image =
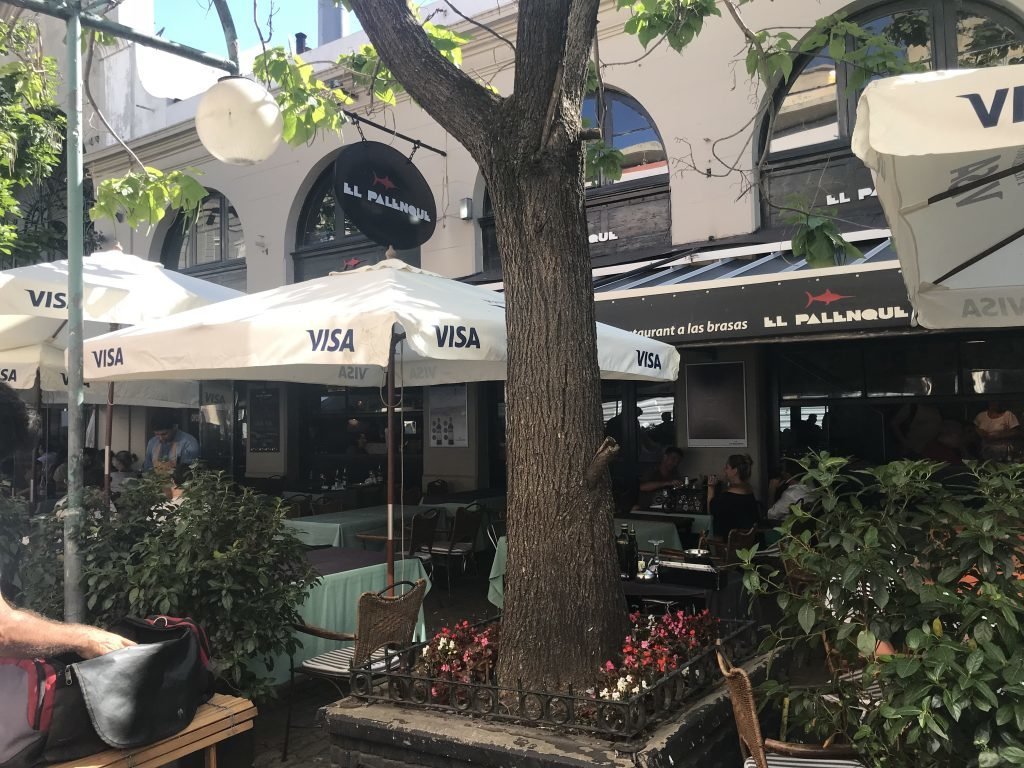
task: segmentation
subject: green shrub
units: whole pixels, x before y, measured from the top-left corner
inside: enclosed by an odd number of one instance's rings
[[[1024,531],[1024,466],[971,465],[961,477],[937,476],[940,465],[929,462],[898,462],[866,471],[850,472],[846,460],[823,454],[805,460],[806,473],[820,491],[809,511],[797,509],[782,527],[780,550],[783,570],[755,566],[752,552],[745,552],[744,583],[755,594],[774,594],[784,616],[766,641],[765,648],[787,648],[800,659],[821,661],[823,639],[830,644],[833,678],[826,690],[807,691],[773,681],[763,689],[774,700],[789,699],[789,721],[822,740],[838,732],[854,743],[867,765],[924,768],[1024,764],[1024,587],[1018,576]],[[879,640],[892,644],[894,654],[875,653]],[[846,682],[838,678],[843,670],[864,670]],[[876,684],[882,696],[871,699],[868,688]]]
[[[271,666],[275,657],[295,650],[298,644],[290,626],[299,620],[298,610],[316,579],[305,558],[303,546],[284,525],[285,513],[279,501],[236,486],[223,473],[196,469],[178,504],[169,503],[163,493],[164,481],[151,476],[125,485],[113,511],[103,514],[100,494],[88,494],[78,541],[83,563],[83,583],[91,622],[106,626],[125,616],[161,614],[192,617],[208,631],[216,675],[227,687],[249,697],[262,698],[272,694],[271,679],[261,673],[260,665]],[[62,522],[56,514],[42,519],[31,535],[21,571],[26,605],[44,614],[60,616],[63,601]]]

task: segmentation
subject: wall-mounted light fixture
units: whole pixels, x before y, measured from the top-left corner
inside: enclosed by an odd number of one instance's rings
[[[472,198],[467,197],[460,200],[459,209],[459,215],[461,220],[471,220],[473,217],[473,202]]]

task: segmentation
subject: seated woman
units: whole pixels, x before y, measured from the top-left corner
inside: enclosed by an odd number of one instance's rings
[[[758,520],[758,504],[749,482],[753,462],[749,455],[737,454],[728,457],[723,473],[727,485],[725,490],[720,492],[718,488],[719,481],[718,476],[713,475],[708,478],[707,496],[709,513],[712,517],[712,530],[714,537],[725,540],[732,529],[745,530],[755,526]]]

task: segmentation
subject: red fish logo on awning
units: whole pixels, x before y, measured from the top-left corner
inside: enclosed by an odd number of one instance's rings
[[[807,297],[807,303],[804,308],[808,308],[814,303],[821,303],[827,306],[834,302],[842,299],[853,298],[853,296],[836,294],[827,288],[824,292],[816,296],[809,292],[805,292]]]

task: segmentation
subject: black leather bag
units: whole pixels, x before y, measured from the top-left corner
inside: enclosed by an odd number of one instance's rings
[[[173,735],[189,725],[196,711],[212,694],[212,675],[206,664],[201,632],[192,625],[163,626],[136,619],[127,619],[111,630],[138,643],[135,647],[122,649],[93,659],[73,661],[59,671],[53,720],[44,757],[51,762],[71,760],[111,747],[124,749],[145,745]]]

